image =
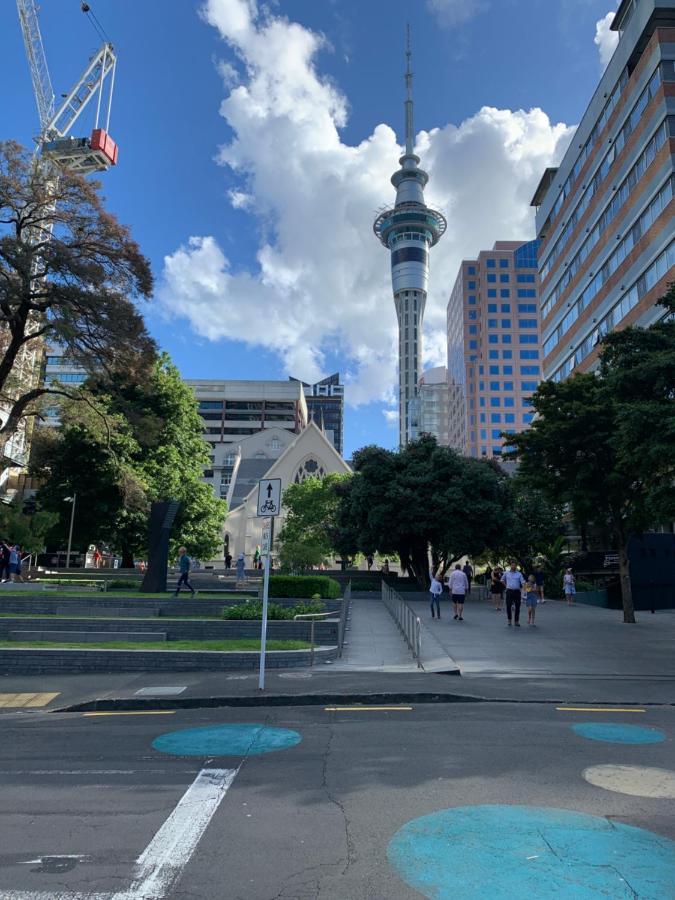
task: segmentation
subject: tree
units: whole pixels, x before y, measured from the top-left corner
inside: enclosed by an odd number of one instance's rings
[[[503,477],[491,463],[461,457],[451,449],[438,446],[433,437],[425,436],[396,453],[371,445],[354,454],[354,477],[339,489],[341,501],[338,513],[339,534],[337,542],[343,555],[357,552],[398,555],[403,568],[423,586],[428,585],[430,547],[434,566],[445,572],[451,564],[465,554],[476,554],[497,542],[503,508]]]
[[[532,398],[536,417],[529,431],[511,437],[520,466],[520,477],[556,502],[569,504],[578,522],[608,523],[619,555],[624,622],[635,622],[629,567],[628,543],[631,536],[675,518],[675,309],[675,289],[672,285],[661,303],[671,315],[645,329],[631,327],[604,336],[598,372],[576,375],[560,383],[542,382]]]
[[[560,504],[553,503],[550,498],[535,488],[529,488],[515,478],[505,484],[505,506],[501,520],[501,532],[499,540],[500,555],[509,558],[515,558],[524,572],[531,572],[535,558],[543,553],[564,533],[563,510]]]
[[[44,547],[46,535],[57,519],[56,515],[37,509],[32,514],[27,514],[14,504],[6,505],[0,503],[0,537],[18,544],[26,551],[31,554],[41,552]]]
[[[118,375],[102,384],[110,393],[90,394],[87,402],[73,402],[64,409],[63,425],[55,435],[43,428],[35,445],[36,474],[45,481],[37,496],[44,508],[63,513],[65,497],[77,491],[78,503],[74,535],[77,544],[102,543],[121,551],[124,566],[132,566],[134,556],[147,554],[147,517],[151,501],[175,498],[182,504],[173,529],[170,552],[176,554],[179,545],[185,545],[191,555],[209,558],[221,544],[226,506],[201,479],[209,461],[208,445],[202,440],[202,425],[194,395],[165,354],[156,360],[149,380],[142,384],[131,382]],[[64,517],[50,535],[54,540],[63,540],[66,523]]]
[[[68,356],[88,372],[106,373],[125,372],[128,377],[141,380],[154,358],[154,344],[133,301],[150,295],[153,283],[149,265],[125,227],[103,208],[98,184],[66,171],[55,181],[37,167],[31,154],[14,142],[0,143],[0,338],[3,354],[0,364],[0,402],[7,413],[0,428],[0,443],[4,446],[26,417],[39,415],[39,401],[49,395],[76,396],[58,383],[37,385],[20,374],[22,354],[41,347],[46,340],[63,348]]]
[[[336,486],[350,477],[336,474],[329,474],[321,478],[308,478],[297,484],[292,484],[284,491],[283,502],[285,517],[284,525],[279,535],[281,561],[283,566],[293,569],[302,570],[318,565],[334,551],[337,534],[337,514],[339,502]]]

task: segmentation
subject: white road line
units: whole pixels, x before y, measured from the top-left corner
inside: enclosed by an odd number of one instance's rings
[[[136,862],[132,884],[128,889],[114,894],[106,893],[23,891],[0,891],[0,900],[164,900],[190,860],[200,840],[237,774],[238,769],[202,769],[192,784]]]
[[[176,882],[192,856],[200,840],[237,774],[238,769],[203,769],[181,799],[176,807],[136,862],[134,879],[129,889],[112,895],[112,900],[162,900]]]

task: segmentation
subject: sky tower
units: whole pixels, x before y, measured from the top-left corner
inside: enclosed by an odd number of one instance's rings
[[[416,397],[421,364],[422,324],[427,295],[429,268],[429,248],[437,243],[447,228],[446,219],[441,213],[427,206],[424,197],[424,188],[428,181],[428,174],[419,168],[420,159],[413,152],[414,141],[410,29],[408,25],[406,50],[405,153],[399,161],[401,167],[390,179],[396,190],[395,208],[381,211],[374,222],[374,232],[383,245],[390,250],[393,293],[399,328],[399,442],[402,447],[407,443],[407,414],[409,401]]]

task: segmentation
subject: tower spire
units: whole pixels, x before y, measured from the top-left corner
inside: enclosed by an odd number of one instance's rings
[[[414,132],[413,123],[413,74],[411,64],[411,28],[408,22],[406,32],[406,71],[405,75],[406,89],[405,114],[405,134],[406,156],[413,156],[413,151]]]

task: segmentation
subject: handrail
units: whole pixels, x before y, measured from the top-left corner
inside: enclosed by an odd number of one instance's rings
[[[417,662],[418,668],[423,668],[421,660],[421,622],[412,609],[403,599],[399,593],[387,585],[383,579],[382,584],[382,600],[398,627],[403,637]]]
[[[310,642],[311,646],[310,661],[310,666],[314,666],[315,646],[315,622],[320,619],[333,618],[338,617],[338,659],[342,656],[346,626],[351,600],[351,581],[350,579],[341,602],[341,606],[339,612],[333,611],[318,613],[298,614],[293,617],[293,621],[304,620],[310,620]]]

